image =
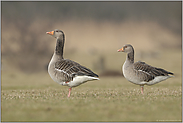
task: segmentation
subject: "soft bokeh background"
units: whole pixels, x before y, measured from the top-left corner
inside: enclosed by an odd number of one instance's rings
[[[110,55],[105,57],[103,55],[110,53],[111,54],[117,54],[117,49],[121,48],[124,44],[129,43],[133,45],[137,54],[145,55],[154,54],[159,54],[165,52],[162,50],[174,50],[181,49],[181,2],[2,2],[2,66],[3,70],[17,69],[26,72],[43,72],[48,64],[53,52],[55,45],[55,39],[45,34],[45,32],[57,29],[63,30],[66,36],[66,40],[64,52],[64,57],[72,59],[76,56],[72,54],[86,53],[89,57],[94,57],[94,55],[99,55],[97,59],[92,58],[93,65],[91,66],[93,69],[97,68],[93,63],[100,61],[110,59]],[[119,57],[125,57],[121,53]],[[82,58],[78,63],[83,61]]]
[[[55,39],[47,34],[45,32],[60,28],[65,34],[66,38],[64,50],[64,57],[75,61],[89,68],[105,79],[100,79],[100,84],[101,88],[105,85],[106,88],[112,87],[111,82],[119,82],[119,88],[124,83],[129,84],[124,78],[114,80],[114,76],[122,76],[121,71],[121,67],[126,58],[126,54],[117,52],[117,50],[127,43],[132,44],[135,49],[135,61],[145,61],[150,65],[164,68],[169,71],[174,72],[176,76],[175,83],[178,83],[177,87],[180,87],[181,81],[181,69],[182,27],[182,2],[131,2],[59,2],[1,2],[2,8],[2,13],[1,17],[2,27],[1,49],[2,55],[2,88],[6,96],[6,90],[11,90],[30,89],[42,87],[57,87],[58,85],[51,80],[47,72],[47,66],[52,56],[55,46]],[[81,85],[78,89],[81,89],[85,87],[95,86],[93,82],[92,84]],[[8,122],[9,114],[5,113],[3,119]],[[130,83],[127,87],[133,87],[139,89],[139,87]],[[176,116],[181,115],[180,112],[176,112]],[[162,86],[163,87],[167,85],[165,81]],[[59,89],[66,89],[59,85]],[[106,76],[111,77],[110,79],[106,79]],[[170,79],[166,82],[172,83]],[[42,78],[48,78],[43,81]],[[139,121],[144,121],[143,118]],[[5,112],[6,107],[3,111]]]

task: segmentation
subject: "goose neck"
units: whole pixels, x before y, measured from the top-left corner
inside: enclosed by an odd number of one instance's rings
[[[55,50],[55,54],[59,56],[63,59],[63,55],[64,43],[64,38],[60,39],[62,38],[57,38],[56,46]]]
[[[131,52],[127,54],[127,59],[130,63],[134,63],[134,51]]]

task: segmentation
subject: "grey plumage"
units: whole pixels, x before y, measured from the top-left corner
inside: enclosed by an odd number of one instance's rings
[[[89,69],[85,67],[80,65],[80,64],[75,62],[68,59],[63,59],[58,61],[55,63],[55,67],[57,70],[61,70],[59,71],[63,74],[59,75],[64,77],[61,77],[65,79],[63,81],[69,82],[69,81],[73,80],[73,77],[78,76],[82,76],[84,75],[94,77],[98,77],[98,75],[94,73]]]
[[[123,52],[127,53],[127,57],[125,63],[123,65],[123,69],[122,67],[123,74],[126,79],[134,84],[140,85],[141,87],[141,93],[143,93],[143,86],[146,85],[152,85],[158,83],[171,77],[173,76],[169,76],[174,74],[171,72],[169,72],[161,68],[154,67],[145,63],[146,62],[137,61],[139,62],[134,63],[134,49],[132,45],[128,44],[127,44],[122,47],[122,48],[117,51],[119,52]]]
[[[48,32],[46,33],[56,38],[56,45],[54,53],[48,67],[48,72],[51,78],[56,82],[62,85],[69,86],[69,92],[68,97],[70,97],[71,88],[74,87],[75,87],[88,81],[95,80],[99,80],[98,75],[93,72],[89,69],[81,65],[80,64],[68,59],[64,59],[63,56],[63,52],[65,40],[65,36],[63,32],[63,31],[56,29],[54,31]]]
[[[134,67],[135,72],[137,72],[137,74],[141,74],[142,75],[138,75],[142,77],[141,81],[145,81],[148,82],[154,79],[155,77],[160,76],[168,76],[168,74],[174,75],[173,74],[173,73],[167,71],[160,68],[153,67],[149,65],[144,62],[139,61],[133,64],[133,69]]]

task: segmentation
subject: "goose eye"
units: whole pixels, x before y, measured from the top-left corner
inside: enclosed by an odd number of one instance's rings
[[[56,32],[58,32],[57,30]]]
[[[127,48],[127,46],[124,47]]]

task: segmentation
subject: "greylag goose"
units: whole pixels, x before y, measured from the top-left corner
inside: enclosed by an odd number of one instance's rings
[[[70,97],[72,87],[75,87],[88,81],[95,80],[99,80],[98,75],[93,72],[89,69],[85,67],[80,65],[80,64],[75,62],[68,59],[64,59],[63,56],[63,51],[65,39],[64,36],[65,38],[63,31],[56,29],[54,31],[46,32],[48,34],[56,38],[56,47],[54,51],[54,53],[48,66],[48,72],[51,78],[56,82],[64,86],[69,86],[69,92],[68,97]]]
[[[144,85],[152,85],[158,83],[171,77],[172,77],[173,73],[171,72],[169,72],[161,68],[154,67],[149,65],[144,62],[139,61],[134,63],[134,50],[132,46],[133,45],[127,44],[122,47],[122,48],[117,51],[119,52],[123,52],[127,53],[127,55],[125,63],[123,65],[122,69],[124,77],[129,81],[133,83],[141,86],[141,92],[143,95]],[[172,75],[169,75],[170,74]]]

